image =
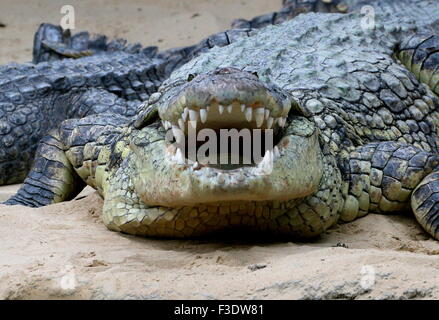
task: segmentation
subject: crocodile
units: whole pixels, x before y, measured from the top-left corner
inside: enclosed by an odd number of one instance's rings
[[[131,44],[123,39],[110,40],[104,35],[92,35],[85,31],[72,35],[69,30],[65,31],[60,27],[49,24],[42,24],[34,35],[33,63],[23,64],[11,64],[0,67],[0,185],[22,182],[30,169],[38,143],[47,132],[69,118],[79,118],[96,113],[110,112],[119,114],[125,117],[133,117],[141,101],[145,101],[175,69],[215,46],[225,46],[244,36],[249,36],[252,30],[265,26],[267,21],[255,18],[251,28],[241,26],[214,34],[193,45],[158,52],[158,47],[142,47],[139,43]],[[321,0],[298,0],[293,4],[285,3],[278,16],[282,16],[284,20],[292,18],[299,12],[326,10],[326,5],[321,7]],[[281,23],[280,19],[272,21],[272,24]]]
[[[156,47],[142,47],[137,44],[128,44],[123,40],[107,41],[106,37],[100,35],[90,38],[87,32],[79,33],[73,36],[63,33],[61,28],[48,24],[42,24],[36,34],[33,53],[33,63],[18,64],[12,63],[0,67],[0,185],[23,182],[31,166],[35,151],[41,138],[51,129],[56,127],[64,120],[71,118],[80,118],[93,114],[111,112],[126,117],[133,117],[142,101],[148,100],[149,96],[157,91],[162,82],[177,68],[198,55],[214,46],[225,46],[242,34],[248,36],[250,29],[232,29],[209,36],[197,44],[186,47],[176,48],[158,52]],[[86,43],[85,49],[78,45]]]
[[[438,152],[439,100],[439,37],[434,33],[439,17],[439,3],[427,0],[358,1],[374,8],[372,21],[357,9],[347,14],[331,13],[307,13],[277,25],[269,25],[224,47],[214,47],[175,70],[139,108],[134,118],[112,113],[90,115],[82,118],[65,120],[40,142],[34,165],[19,191],[5,203],[11,205],[42,206],[71,199],[87,184],[95,188],[104,199],[102,220],[110,230],[143,236],[176,238],[205,236],[220,232],[245,231],[297,239],[318,237],[336,223],[352,221],[369,213],[391,214],[407,211],[413,212],[420,225],[435,239],[439,239],[439,156]],[[226,148],[227,162],[215,163],[221,152],[215,152],[214,142],[207,151],[206,144],[191,145],[191,133],[200,142],[205,141],[202,130],[219,135],[225,130],[258,132],[272,138],[272,145],[265,149],[265,140],[252,136],[249,144],[263,152],[250,162],[231,163],[229,157],[233,152]],[[239,146],[237,153],[241,156],[244,145]]]

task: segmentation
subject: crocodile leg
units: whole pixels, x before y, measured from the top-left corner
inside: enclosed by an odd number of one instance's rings
[[[358,148],[349,154],[349,158],[344,165],[343,171],[349,183],[341,218],[342,221],[351,221],[368,213],[387,213],[410,209],[410,197],[414,189],[420,184],[421,180],[433,171],[439,163],[439,156],[407,144],[391,141],[367,144]],[[427,230],[426,225],[421,225]]]
[[[127,101],[103,89],[91,89],[84,91],[73,91],[58,96],[48,97],[37,97],[23,108],[16,108],[11,104],[0,104],[0,184],[9,184],[22,182],[30,168],[38,142],[51,128],[56,128],[63,120],[71,118],[80,118],[92,114],[100,114],[109,112],[123,116],[133,116],[136,112],[140,101]]]
[[[414,35],[402,43],[398,51],[397,56],[400,60],[417,78],[419,80],[429,86],[433,92],[439,95],[439,35],[435,35],[429,32],[424,33],[419,33]]]
[[[439,172],[437,167],[435,170],[423,179],[413,192],[411,199],[411,204],[416,218],[426,231],[431,234],[434,238],[439,239]]]
[[[122,131],[125,124],[129,122],[130,118],[110,113],[90,115],[80,119],[70,119],[63,121],[58,128],[53,130],[41,140],[37,150],[34,164],[22,186],[15,195],[4,203],[10,205],[22,205],[34,207],[38,207],[71,199],[82,190],[86,183],[101,191],[101,181],[97,182],[95,174],[99,163],[100,150],[111,144],[111,140],[117,137]]]
[[[33,207],[39,207],[53,203],[71,199],[79,193],[83,188],[85,184],[75,172],[72,166],[68,160],[63,150],[63,145],[60,139],[58,131],[55,130],[41,140],[36,155],[36,159],[32,169],[29,173],[22,186],[15,195],[5,202],[5,204],[12,205],[23,205]]]

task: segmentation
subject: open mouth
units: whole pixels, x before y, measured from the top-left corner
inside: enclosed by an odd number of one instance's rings
[[[168,84],[160,94],[160,98],[151,104],[139,118],[140,123],[130,146],[130,158],[136,174],[133,178],[134,189],[145,205],[178,208],[184,207],[193,208],[207,203],[212,207],[238,201],[243,206],[262,201],[288,201],[309,195],[318,187],[323,170],[318,131],[315,125],[304,117],[302,108],[285,92],[274,84],[262,80],[253,73],[231,68],[223,68],[188,78],[180,79]],[[163,124],[140,125],[148,121],[147,113],[155,108]]]
[[[285,103],[282,107],[271,101],[243,101],[237,99],[231,102],[212,99],[209,103],[203,106],[185,106],[176,120],[172,121],[163,120],[162,123],[165,129],[172,131],[172,141],[167,148],[169,159],[174,162],[182,164],[187,163],[191,164],[193,169],[198,169],[202,167],[210,167],[223,170],[235,170],[243,167],[254,166],[265,167],[281,155],[282,147],[279,143],[282,137],[282,131],[286,124],[288,114],[291,108],[291,104]]]

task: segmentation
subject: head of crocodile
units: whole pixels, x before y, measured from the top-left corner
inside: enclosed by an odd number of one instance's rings
[[[135,122],[136,129],[130,132],[126,163],[130,169],[120,171],[121,183],[129,180],[127,188],[131,190],[130,197],[138,199],[142,207],[142,224],[162,236],[201,235],[237,226],[240,230],[253,229],[279,232],[278,218],[296,211],[304,199],[327,189],[328,179],[322,184],[322,176],[338,178],[338,171],[323,154],[320,134],[315,124],[304,116],[302,107],[286,92],[268,81],[261,80],[255,72],[244,71],[231,67],[222,67],[203,74],[189,76],[185,81],[177,81],[152,97]],[[325,218],[307,222],[307,229],[302,228],[303,221],[296,224],[299,235],[317,234],[335,221],[337,205],[330,209],[329,205],[339,201],[339,197],[335,196],[328,201],[317,200],[328,214]],[[131,223],[115,223],[119,216],[117,207],[111,199],[111,189],[121,188],[114,176],[106,194],[104,221],[112,228],[130,232]],[[228,143],[224,150],[220,142],[224,133]],[[251,151],[251,160],[245,162],[245,151]],[[239,160],[233,162],[234,152]],[[191,145],[191,134],[196,143]],[[258,157],[254,152],[255,148],[260,152]],[[155,121],[158,115],[161,121]],[[302,211],[308,209],[302,206]]]
[[[195,207],[200,204],[220,205],[215,203],[239,201],[241,205],[248,206],[252,201],[284,202],[306,196],[316,191],[322,175],[322,158],[315,125],[302,116],[300,106],[278,88],[264,83],[254,74],[232,68],[222,68],[197,76],[192,80],[175,87],[163,94],[161,99],[156,103],[163,126],[169,133],[174,131],[174,140],[170,141],[154,126],[145,130],[156,131],[157,139],[146,146],[131,144],[138,174],[134,179],[135,190],[146,204],[166,207],[187,206]],[[211,143],[209,158],[200,159],[202,145],[198,143],[193,146],[195,150],[191,150],[189,135],[193,133],[198,142],[202,141],[204,145]],[[263,151],[264,156],[252,161],[243,161],[245,151],[257,148]],[[217,145],[225,132],[230,136],[230,145],[227,150]],[[231,154],[235,149],[241,152],[240,161],[233,164]],[[215,141],[203,141],[210,131]],[[266,149],[265,136],[273,140]],[[251,141],[243,141],[246,129]],[[241,133],[241,140],[233,139],[233,133],[237,134]],[[241,142],[247,143],[247,149],[236,144]],[[222,159],[218,154],[222,151],[226,152]],[[193,151],[195,159],[187,159]],[[260,135],[252,134],[259,131]]]

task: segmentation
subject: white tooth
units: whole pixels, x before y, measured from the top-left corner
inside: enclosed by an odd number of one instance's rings
[[[189,108],[185,107],[182,113],[182,117],[183,121],[186,121],[187,119],[188,113],[188,109]]]
[[[185,123],[183,119],[178,119],[178,123],[181,130],[184,131],[185,129]]]
[[[170,129],[172,126],[170,122],[169,121],[165,121],[165,126],[166,130]]]
[[[267,129],[271,129],[274,121],[275,120],[271,117],[269,117],[266,124]]]
[[[184,163],[184,160],[181,149],[179,148],[178,147],[175,155],[175,159],[179,164]]]
[[[246,107],[246,105],[245,104],[241,104],[241,112],[244,112]]]
[[[276,146],[273,148],[274,152],[274,157],[276,158],[280,157],[280,153],[278,147]]]
[[[167,149],[169,153],[173,156],[174,156],[176,151],[176,146],[175,148],[174,144],[172,144],[168,146]]]
[[[194,162],[192,166],[193,169],[197,169],[199,167],[199,163],[198,162]]]
[[[200,114],[200,118],[202,123],[205,123],[207,119],[207,110],[205,109],[200,109],[199,114]]]
[[[166,125],[164,120],[162,120],[162,124],[165,129],[166,129]]]
[[[267,166],[271,165],[272,157],[272,152],[271,154],[270,150],[267,150],[265,154],[263,159],[262,160],[258,165],[258,167],[263,168],[267,167]]]
[[[220,116],[224,111],[224,106],[220,104],[218,108]]]
[[[282,120],[282,127],[284,127],[286,123],[286,117],[283,117]]]
[[[270,115],[270,111],[267,109],[265,109],[265,120],[269,120],[268,119]]]
[[[265,109],[263,108],[258,108],[254,111],[256,112],[255,115],[256,124],[258,128],[261,127],[262,124],[264,120],[265,113]]]
[[[228,113],[232,113],[233,107],[232,105],[229,105],[227,108]]]
[[[245,113],[246,120],[249,122],[252,120],[252,109],[253,108],[250,107],[246,108]]]
[[[280,117],[278,118],[277,119],[278,124],[280,127],[284,127],[286,120],[286,118]]]
[[[291,108],[291,104],[289,103],[285,103],[283,106],[283,111],[282,113],[285,117],[289,115],[288,114]]]
[[[181,143],[182,141],[183,134],[182,133],[179,127],[174,125],[172,126],[172,130],[175,140],[176,138],[177,143]]]
[[[208,114],[210,110],[210,106],[207,106],[206,108],[207,112]]]
[[[189,115],[190,121],[197,121],[198,119],[199,113],[196,111],[191,109],[190,111],[189,109]]]

